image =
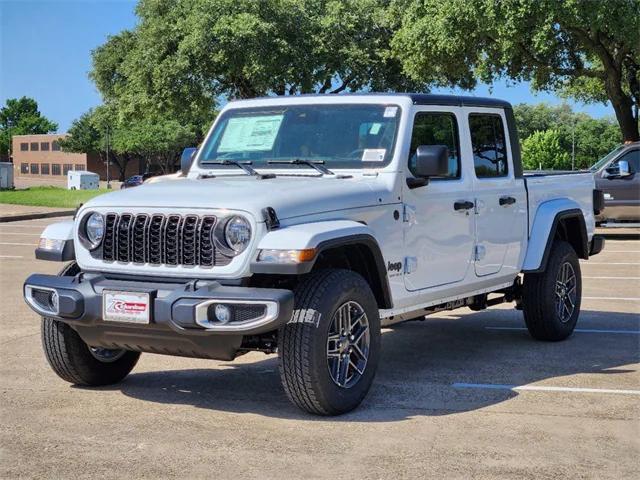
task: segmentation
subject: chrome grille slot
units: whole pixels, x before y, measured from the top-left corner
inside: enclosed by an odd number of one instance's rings
[[[233,260],[215,247],[211,237],[217,222],[216,216],[144,214],[116,214],[110,213],[105,216],[105,236],[101,254],[103,260],[142,264],[203,266],[207,267],[227,265]]]
[[[115,226],[117,219],[117,215],[113,214],[107,214],[105,221],[105,235],[102,247],[104,260],[113,261],[115,260]]]

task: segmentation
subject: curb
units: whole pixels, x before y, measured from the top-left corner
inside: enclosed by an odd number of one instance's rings
[[[0,216],[0,223],[15,222],[20,221],[37,219],[58,217],[67,216],[72,216],[75,214],[75,210],[66,210],[62,211],[58,211],[42,213],[33,213],[17,215],[7,216]]]

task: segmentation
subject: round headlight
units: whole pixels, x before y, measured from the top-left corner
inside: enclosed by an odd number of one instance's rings
[[[236,252],[239,253],[243,251],[249,244],[251,237],[251,228],[249,223],[245,218],[238,216],[234,216],[227,221],[225,228],[225,240],[228,246]]]
[[[104,236],[104,219],[102,215],[98,213],[92,213],[87,220],[85,226],[85,231],[86,237],[94,248],[98,246],[101,242]]]

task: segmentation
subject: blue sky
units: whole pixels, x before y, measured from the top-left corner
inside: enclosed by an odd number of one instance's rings
[[[100,97],[87,75],[91,67],[90,52],[105,41],[107,36],[135,26],[137,20],[134,13],[135,1],[117,0],[0,0],[0,103],[4,105],[7,99],[25,95],[36,99],[43,114],[59,124],[59,131],[64,132],[75,118],[90,108],[100,103]],[[487,85],[479,86],[472,94],[480,96],[490,95],[516,103],[524,102],[533,103],[544,101],[555,104],[562,102],[556,96],[546,93],[533,94],[527,84],[509,85],[505,82],[498,82],[491,89]],[[575,104],[575,109],[597,117],[614,114],[610,106]],[[449,89],[439,89],[438,93],[460,93]]]

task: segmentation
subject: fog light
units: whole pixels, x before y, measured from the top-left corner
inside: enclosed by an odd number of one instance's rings
[[[225,305],[221,304],[217,304],[214,310],[216,318],[219,322],[224,324],[228,323],[231,319],[231,312],[230,308]]]
[[[52,308],[54,312],[59,312],[59,297],[56,291],[52,291],[50,295],[50,303]]]

